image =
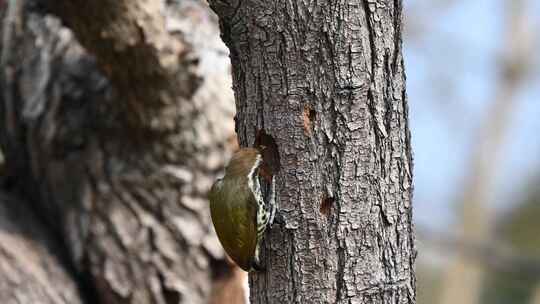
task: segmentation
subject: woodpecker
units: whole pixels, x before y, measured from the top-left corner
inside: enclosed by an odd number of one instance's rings
[[[234,154],[226,168],[224,177],[217,180],[212,187],[209,194],[211,217],[218,237],[224,249],[234,262],[245,271],[261,270],[259,254],[261,243],[267,226],[272,224],[276,210],[275,199],[275,186],[274,177],[268,178],[260,167],[263,161],[260,151],[254,148],[242,148]],[[267,184],[270,179],[270,185]]]

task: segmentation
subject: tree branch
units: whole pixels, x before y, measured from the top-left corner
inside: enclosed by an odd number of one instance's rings
[[[195,72],[197,61],[190,57],[190,45],[166,32],[165,7],[162,1],[120,0],[100,0],[94,1],[76,0],[74,1],[50,1],[50,9],[62,19],[75,34],[84,47],[96,56],[100,68],[111,81],[118,94],[118,103],[123,117],[127,117],[131,127],[135,126],[157,130],[167,128],[155,119],[163,109],[178,99],[189,99],[198,87],[199,79]]]
[[[199,39],[207,43],[194,50],[209,69],[199,71],[204,77],[203,89],[192,96],[182,89],[191,90],[195,86],[183,77],[196,74],[181,65],[200,67],[184,57],[178,58],[177,67],[142,67],[137,67],[138,62],[122,61],[109,72],[121,88],[112,88],[109,81],[97,70],[95,60],[79,45],[71,31],[54,16],[29,13],[24,24],[24,39],[17,45],[16,62],[18,73],[12,88],[17,94],[16,110],[23,114],[16,117],[16,127],[21,133],[21,138],[9,138],[15,144],[6,155],[7,164],[19,162],[26,166],[20,170],[10,170],[12,188],[29,199],[31,207],[64,244],[57,249],[70,258],[77,273],[89,278],[99,300],[108,303],[207,303],[217,274],[213,271],[226,262],[211,226],[206,198],[206,193],[226,159],[230,148],[226,143],[232,134],[232,96],[227,72],[229,63],[226,53],[211,49],[219,42],[218,30],[206,7],[198,2],[183,3],[170,5],[167,12],[176,23],[189,24],[185,28],[175,25],[176,36],[191,40],[184,44],[191,45]],[[132,135],[131,125],[118,115],[131,115],[114,107],[125,102],[126,95],[134,98],[141,111],[149,111],[137,127],[145,132],[144,142],[126,142]],[[156,51],[154,47],[143,46],[154,42],[143,41],[111,52],[128,52],[131,60],[142,54],[131,47],[139,46]],[[128,71],[136,72],[143,68],[142,75],[124,75],[121,68],[125,64]],[[95,22],[94,15],[85,15],[86,21],[76,20],[85,24]],[[110,58],[105,56],[107,60],[98,62],[104,71]],[[157,85],[153,82],[166,76],[170,79]],[[223,281],[237,277],[223,275],[219,278]],[[109,18],[107,7],[98,10]],[[113,42],[105,38],[104,44],[112,48]],[[154,108],[153,94],[160,95]],[[145,57],[140,62],[151,64]],[[9,137],[1,128],[0,135]],[[138,104],[139,99],[150,98]],[[159,86],[169,86],[161,91]],[[152,92],[143,92],[146,87]]]
[[[468,259],[472,259],[477,263],[484,266],[525,279],[533,281],[540,279],[540,260],[536,258],[522,255],[515,250],[501,246],[492,242],[474,242],[468,239],[452,235],[428,232],[424,229],[417,229],[420,240],[425,241],[428,245],[433,246],[442,251],[460,255]]]
[[[7,137],[16,138],[16,124],[15,101],[16,97],[14,87],[16,69],[13,62],[17,59],[13,55],[16,46],[20,41],[22,33],[23,14],[22,11],[25,1],[23,0],[10,0],[7,4],[7,12],[4,17],[3,31],[2,34],[0,61],[0,90],[2,93],[3,101],[0,106],[1,111],[4,115],[0,119],[1,125],[5,128],[7,136],[0,136],[0,144],[6,146],[10,144]]]
[[[495,86],[493,101],[489,106],[482,128],[479,133],[477,144],[472,153],[468,174],[464,183],[464,189],[461,200],[461,222],[458,227],[463,237],[473,242],[479,242],[490,238],[493,227],[493,214],[483,202],[489,201],[489,196],[497,167],[493,165],[498,162],[503,145],[507,129],[509,128],[513,113],[517,106],[516,96],[519,84],[526,74],[527,65],[526,61],[529,56],[527,37],[523,35],[523,5],[523,1],[507,0],[506,5],[511,6],[506,11],[509,17],[506,33],[506,57],[502,60],[498,80]],[[465,304],[477,304],[480,295],[483,271],[479,264],[472,263],[465,257],[458,257],[446,272],[440,299],[440,304],[451,304],[456,302],[456,297],[459,296],[458,302]],[[525,48],[516,47],[522,44]]]
[[[61,252],[60,247],[40,220],[33,216],[34,212],[26,207],[29,203],[16,199],[0,191],[0,303],[31,303],[54,304],[76,304],[83,303],[76,282],[73,277],[74,273],[68,273],[65,257],[56,256],[55,253]]]

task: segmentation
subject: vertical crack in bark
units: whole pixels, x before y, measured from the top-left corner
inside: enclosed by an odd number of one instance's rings
[[[383,64],[385,71],[385,76],[386,74],[385,81],[386,81],[385,85],[385,89],[383,93],[384,103],[385,105],[383,123],[386,129],[391,133],[392,131],[392,118],[394,113],[393,108],[394,97],[393,92],[394,89],[393,84],[395,75],[391,67],[390,56],[387,50],[385,49],[383,59]],[[393,149],[393,145],[391,143],[388,148]],[[389,155],[392,155],[393,150]],[[389,136],[390,138],[393,136]]]
[[[3,121],[8,137],[16,138],[16,123],[17,117],[15,103],[16,96],[14,88],[15,78],[17,74],[17,70],[14,65],[14,59],[13,52],[15,49],[14,44],[19,43],[22,35],[22,30],[25,17],[23,13],[24,0],[10,0],[4,5],[7,5],[7,11],[2,29],[2,47],[0,55],[0,79],[4,85],[2,86],[3,92],[3,110],[5,110]]]
[[[370,47],[370,53],[371,73],[370,71],[371,81],[370,88],[374,85],[375,77],[375,73],[377,65],[377,50],[375,42],[375,35],[374,30],[372,24],[372,20],[369,0],[362,0],[363,5],[364,9],[365,24],[367,28],[368,34],[368,39]]]
[[[336,273],[336,293],[335,304],[339,304],[343,296],[343,292],[344,280],[345,272],[346,258],[344,250],[340,245],[337,246],[339,246],[337,250],[338,250],[337,254],[338,260],[337,262],[338,266]],[[337,236],[336,239],[338,239]]]
[[[264,112],[264,98],[263,93],[264,91],[262,87],[262,81],[259,79],[254,79],[255,83],[257,83],[259,91],[257,97],[259,97],[258,100],[254,101],[254,102],[257,106],[257,121],[256,125],[258,129],[264,129],[265,127]],[[255,130],[255,135],[257,132],[257,130]],[[262,75],[258,75],[259,77]],[[264,66],[264,61],[263,64]]]
[[[295,266],[296,250],[296,246],[294,234],[293,232],[289,232],[290,240],[290,245],[291,243],[290,249],[289,264],[290,278],[292,289],[292,293],[293,300],[292,298],[292,303],[296,303],[301,304],[296,299],[300,299],[298,295],[299,288],[297,286],[295,273],[297,268]]]
[[[397,70],[399,62],[398,61],[399,55],[402,50],[401,45],[402,41],[401,14],[402,8],[399,0],[393,0],[393,9],[391,14],[393,23],[393,27],[394,31],[393,40],[394,45],[392,55],[393,60],[392,63],[392,69],[394,73]]]

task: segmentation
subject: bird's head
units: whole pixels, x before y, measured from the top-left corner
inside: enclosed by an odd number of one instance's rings
[[[225,171],[225,177],[247,177],[253,174],[257,170],[261,163],[262,159],[260,152],[254,148],[242,148],[235,153],[231,159]]]

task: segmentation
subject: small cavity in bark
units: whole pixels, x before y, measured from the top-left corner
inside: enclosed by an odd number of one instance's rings
[[[327,217],[329,214],[332,208],[334,202],[334,198],[326,195],[324,195],[322,199],[320,209],[320,213]]]
[[[302,117],[304,132],[310,137],[313,131],[313,122],[316,118],[316,112],[315,110],[311,108],[311,106],[306,104],[304,107],[302,114]]]
[[[255,141],[254,146],[260,150],[263,158],[263,163],[261,167],[263,174],[270,178],[279,172],[281,167],[280,162],[280,157],[277,145],[275,141],[272,136],[266,133],[264,129],[260,129],[257,133]]]

